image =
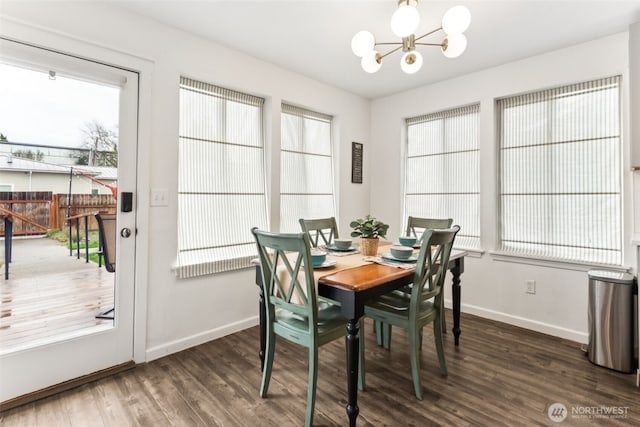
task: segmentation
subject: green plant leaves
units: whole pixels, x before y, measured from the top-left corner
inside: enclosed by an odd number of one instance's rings
[[[360,218],[350,223],[350,227],[355,230],[351,233],[351,237],[374,238],[385,237],[389,227],[388,225],[367,214],[364,219]]]

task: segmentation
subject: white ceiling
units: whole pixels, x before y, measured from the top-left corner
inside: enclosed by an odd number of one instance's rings
[[[538,54],[628,30],[629,24],[640,21],[640,0],[606,1],[576,0],[548,1],[514,0],[436,1],[420,0],[418,6],[421,18],[417,36],[439,27],[443,13],[454,5],[465,4],[471,12],[471,24],[466,33],[469,45],[463,55],[455,59],[444,58],[437,47],[419,47],[424,59],[423,69],[413,75],[407,75],[399,69],[400,52],[386,58],[380,71],[375,74],[367,74],[360,68],[360,61],[350,50],[350,40],[356,32],[363,29],[371,31],[378,41],[400,41],[391,32],[389,24],[391,16],[397,7],[397,0],[300,0],[279,1],[263,0],[245,1],[199,0],[128,0],[111,2],[118,6],[235,49],[290,70],[368,98],[380,97]],[[423,41],[441,42],[437,37],[429,37]]]

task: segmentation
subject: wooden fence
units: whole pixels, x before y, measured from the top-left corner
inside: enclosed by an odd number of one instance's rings
[[[2,212],[10,211],[15,214],[13,218],[13,235],[38,235],[44,234],[46,229],[63,229],[67,226],[66,217],[96,212],[109,213],[116,213],[116,201],[112,195],[76,194],[71,194],[71,203],[70,207],[68,194],[52,194],[52,192],[0,192],[0,207]],[[98,228],[95,219],[90,217],[89,227],[92,231]],[[0,235],[4,237],[4,223],[0,220]]]
[[[52,192],[0,192],[0,205],[3,213],[9,212],[17,214],[13,218],[13,235],[31,235],[44,234],[49,226],[50,216],[50,208],[52,197]],[[3,237],[4,235],[4,221],[0,221],[0,229]]]
[[[54,194],[52,200],[51,213],[53,217],[50,222],[50,228],[64,229],[67,225],[66,220],[67,216],[77,216],[94,212],[107,213],[116,213],[117,202],[112,195],[100,194],[72,194],[70,208],[68,194]],[[90,217],[89,226],[89,230],[97,230],[98,226],[95,218]]]

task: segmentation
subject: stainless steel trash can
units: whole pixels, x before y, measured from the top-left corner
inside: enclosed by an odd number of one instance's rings
[[[589,335],[589,340],[587,349],[588,357],[592,363],[618,371],[629,373],[633,371],[635,366],[635,360],[633,352],[634,342],[633,330],[634,302],[634,276],[628,273],[602,270],[592,270],[588,271],[589,281],[588,315]]]

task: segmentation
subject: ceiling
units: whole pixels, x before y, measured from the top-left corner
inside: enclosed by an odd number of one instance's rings
[[[389,21],[397,6],[397,0],[299,0],[279,1],[263,0],[245,1],[199,0],[125,0],[110,3],[177,28],[206,38],[284,68],[371,99],[380,97],[546,52],[588,41],[627,30],[630,23],[640,22],[640,0],[607,1],[577,0],[534,1],[520,0],[486,1],[419,1],[418,8],[421,18],[417,36],[440,27],[442,15],[452,6],[463,3],[471,11],[471,24],[467,32],[468,49],[457,59],[446,59],[437,47],[418,47],[424,58],[424,66],[416,74],[408,75],[399,70],[400,52],[385,57],[381,70],[374,74],[367,74],[360,68],[360,59],[351,52],[350,40],[357,31],[365,29],[374,33],[376,41],[393,42],[400,40],[391,33]],[[428,37],[423,41],[439,43],[442,38]]]

